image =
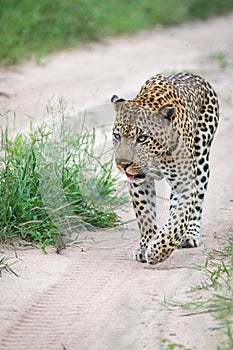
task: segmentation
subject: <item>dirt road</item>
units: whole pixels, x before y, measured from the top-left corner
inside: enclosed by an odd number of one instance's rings
[[[232,182],[233,164],[233,144],[232,140],[233,126],[232,110],[233,104],[233,13],[227,16],[167,29],[144,32],[132,37],[122,37],[46,58],[40,66],[31,63],[8,70],[1,69],[0,91],[9,94],[10,98],[0,95],[0,105],[2,112],[9,110],[8,115],[9,122],[13,127],[13,112],[16,111],[15,132],[28,129],[29,122],[28,115],[33,116],[37,122],[45,118],[45,107],[49,98],[55,100],[61,95],[73,103],[75,111],[107,102],[112,94],[117,93],[125,97],[133,97],[143,82],[152,75],[159,72],[168,73],[185,70],[196,72],[206,77],[214,86],[219,95],[221,106],[221,120],[211,154],[211,165],[212,173],[206,198],[201,243],[199,248],[177,251],[165,262],[155,266],[150,266],[131,261],[131,252],[137,245],[138,231],[135,223],[131,225],[122,238],[122,233],[115,230],[91,233],[97,242],[82,251],[75,246],[68,248],[58,256],[51,247],[47,256],[38,250],[27,249],[17,250],[19,261],[13,268],[18,275],[4,274],[0,281],[0,350],[44,349],[91,350],[167,349],[165,339],[169,339],[170,344],[183,344],[185,348],[214,350],[222,336],[221,331],[216,328],[216,323],[208,314],[187,316],[181,308],[169,309],[168,301],[191,301],[205,298],[205,291],[186,293],[203,281],[202,273],[193,267],[193,263],[203,263],[208,252],[217,245],[216,236],[224,233],[233,226],[232,213],[233,186]],[[15,254],[5,247],[2,252],[11,255]]]

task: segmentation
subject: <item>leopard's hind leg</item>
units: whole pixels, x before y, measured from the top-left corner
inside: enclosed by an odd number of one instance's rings
[[[208,83],[207,85],[208,89],[208,93],[206,98],[206,102],[203,106],[198,121],[195,137],[195,149],[197,169],[196,182],[196,197],[194,205],[194,209],[185,235],[184,236],[181,243],[181,247],[195,247],[199,245],[201,226],[201,220],[203,207],[203,203],[208,183],[210,173],[209,162],[209,158],[210,148],[217,128],[219,116],[219,108],[216,94]]]

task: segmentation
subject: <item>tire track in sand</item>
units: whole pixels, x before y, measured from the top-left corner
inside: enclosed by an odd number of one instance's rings
[[[66,273],[61,276],[60,280],[49,287],[29,305],[27,309],[16,319],[12,320],[12,324],[0,340],[0,350],[40,350],[120,350],[127,350],[133,348],[137,350],[144,348],[150,350],[154,349],[159,339],[161,328],[159,324],[168,322],[168,314],[160,311],[161,307],[157,305],[152,296],[159,295],[158,299],[162,300],[164,291],[173,291],[183,282],[184,274],[178,274],[177,278],[172,280],[173,268],[179,268],[179,257],[175,259],[171,258],[168,265],[170,269],[164,271],[165,263],[162,268],[156,267],[150,269],[145,265],[130,260],[130,254],[135,243],[129,242],[128,246],[121,246],[117,249],[91,250],[81,253],[74,251],[68,252],[72,261]],[[187,260],[184,264],[184,252],[180,252],[181,261],[180,265],[187,265],[190,259],[189,254],[185,254]],[[185,274],[185,279],[191,274],[188,268]]]
[[[0,346],[1,350],[52,349],[64,349],[65,344],[69,343],[68,350],[73,349],[84,349],[89,348],[88,342],[95,343],[95,337],[90,336],[92,332],[91,325],[93,321],[98,324],[99,317],[103,319],[110,316],[101,311],[105,306],[111,300],[112,294],[116,293],[124,282],[128,280],[132,274],[132,269],[136,270],[131,263],[126,269],[125,266],[129,261],[129,247],[125,248],[120,247],[111,251],[111,255],[108,249],[100,253],[97,249],[83,253],[77,253],[72,252],[72,262],[67,273],[62,276],[60,281],[49,287],[35,300],[28,306],[27,310],[22,313],[7,331],[0,340]]]

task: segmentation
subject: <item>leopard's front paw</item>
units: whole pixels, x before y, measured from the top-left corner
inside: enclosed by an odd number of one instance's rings
[[[152,241],[151,241],[146,251],[145,255],[147,263],[148,263],[152,265],[162,262],[168,258],[171,254],[174,249],[168,246],[165,249],[164,247],[162,248],[158,241],[154,240]]]
[[[146,262],[151,265],[154,265],[160,262],[161,261],[162,261],[160,256],[159,258],[157,251],[156,252],[154,248],[153,248],[154,247],[149,245],[145,254]]]
[[[133,253],[132,258],[134,261],[138,261],[143,263],[147,262],[146,258],[145,257],[145,252],[139,249],[137,251],[136,249]]]

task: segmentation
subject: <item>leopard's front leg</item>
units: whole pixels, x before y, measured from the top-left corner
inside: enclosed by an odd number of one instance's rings
[[[129,188],[130,194],[132,198],[133,205],[139,228],[141,235],[140,245],[138,249],[134,251],[133,256],[133,260],[142,262],[146,262],[145,253],[148,247],[149,243],[154,237],[156,233],[157,228],[156,217],[156,195],[154,181],[153,179],[148,179],[141,183],[129,183]]]
[[[163,261],[168,258],[175,249],[180,246],[183,237],[185,233],[193,210],[193,206],[196,190],[194,181],[191,181],[188,187],[179,188],[175,190],[177,194],[177,202],[172,211],[170,208],[170,216],[168,221],[156,234],[153,240],[149,244],[147,250],[145,254],[146,261],[150,264],[155,264]]]

